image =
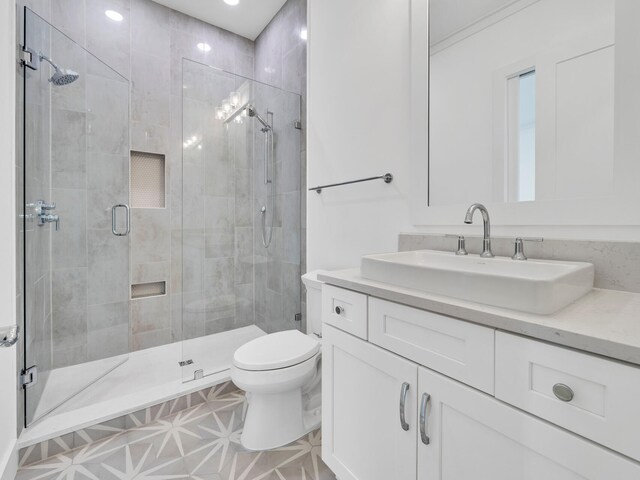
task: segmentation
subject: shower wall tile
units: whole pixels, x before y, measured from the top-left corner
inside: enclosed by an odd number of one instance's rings
[[[167,209],[131,209],[131,254],[134,264],[170,261],[171,249],[170,215]]]
[[[118,355],[126,354],[130,351],[129,346],[129,301],[98,305],[92,305],[88,307],[87,324],[87,349],[89,361],[102,359]]]
[[[172,11],[154,2],[146,0],[131,0],[131,44],[133,49],[140,53],[169,59],[171,42],[170,29],[166,27],[171,23]],[[136,60],[135,53],[132,57],[132,64],[141,59]]]
[[[149,332],[168,329],[170,328],[170,297],[166,295],[131,300],[131,331],[134,338],[139,334]]]
[[[89,305],[96,305],[124,301],[129,298],[129,257],[128,238],[115,236],[108,230],[89,229],[87,233],[89,258],[88,263],[88,276],[86,285],[87,293],[87,300]]]
[[[87,261],[86,194],[86,189],[69,189],[53,188],[50,195],[56,203],[56,213],[60,218],[60,230],[55,232],[55,227],[51,224],[54,229],[52,233],[51,254],[51,264],[53,269],[76,267],[87,267]],[[42,259],[43,264],[48,259]],[[46,199],[48,195],[41,197]]]
[[[80,45],[85,45],[85,3],[74,0],[51,0],[50,8],[51,10],[51,23],[74,41]]]
[[[170,92],[170,62],[168,56],[161,57],[133,50],[132,54],[131,75],[131,120],[145,124],[152,124],[170,127],[170,107],[171,103]]]
[[[132,284],[145,283],[151,283],[155,282],[166,281],[168,286],[171,270],[171,265],[170,261],[165,261],[161,262],[143,263],[131,264],[131,280]]]
[[[203,261],[205,249],[205,238],[204,231],[198,231],[184,230],[183,235],[183,292],[202,292],[204,283],[204,263]]]
[[[131,23],[130,0],[86,0],[86,48],[96,56],[126,78],[130,78]],[[104,14],[105,10],[115,10],[123,15],[123,19],[120,23],[110,19]]]
[[[282,95],[276,104],[281,116],[287,119],[287,125],[282,125],[277,137],[276,190],[275,215],[272,244],[266,250],[262,245],[261,230],[258,223],[254,232],[256,324],[269,332],[302,327],[300,323],[295,321],[295,314],[301,313],[302,287],[299,275],[304,271],[302,245],[304,241],[305,210],[301,207],[300,193],[306,190],[306,158],[304,154],[306,122],[304,118],[306,87],[306,42],[300,36],[301,31],[306,28],[306,0],[288,0],[255,42],[254,75],[256,79],[302,95],[299,100],[290,95]],[[256,202],[254,208],[260,208],[268,197],[269,192],[262,179],[263,174],[255,168],[253,185]],[[261,150],[261,135],[254,136],[255,165],[263,165],[265,155]],[[293,129],[293,119],[301,119],[303,132]],[[266,98],[267,92],[259,89],[256,96]]]
[[[253,254],[253,227],[241,227],[235,229],[235,247],[234,251],[235,263],[235,285],[249,284],[253,282],[254,271],[253,270],[254,261]]]
[[[131,351],[136,351],[151,348],[170,343],[172,337],[170,328],[160,330],[155,330],[132,335]]]
[[[87,205],[92,206],[87,215],[87,229],[111,229],[112,221],[111,207],[117,204],[128,203],[129,195],[129,157],[95,152],[86,157],[87,183]]]
[[[51,182],[53,188],[86,188],[86,169],[85,165],[86,147],[86,115],[81,112],[62,110],[53,108],[51,122]]]
[[[52,274],[52,314],[53,318],[52,339],[54,347],[54,359],[59,351],[66,350],[72,347],[79,347],[86,344],[87,324],[87,289],[86,291],[88,268],[77,268],[53,269]]]
[[[103,75],[87,74],[86,83],[87,127],[87,146],[89,152],[99,152],[120,155],[128,155],[129,147],[129,91],[128,83],[122,79],[109,78],[110,72],[105,71]]]

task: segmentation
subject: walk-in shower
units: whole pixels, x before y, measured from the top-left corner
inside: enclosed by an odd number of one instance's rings
[[[228,379],[228,371],[234,349],[265,333],[300,327],[301,298],[301,96],[181,57],[171,59],[172,74],[166,92],[155,91],[156,77],[146,87],[140,79],[132,82],[115,69],[26,8],[21,43],[24,51],[21,78],[23,155],[20,214],[24,275],[20,277],[24,315],[20,373],[23,384],[23,418],[25,427],[18,444],[23,449],[41,442],[70,432]],[[156,118],[156,111],[145,107],[171,107],[165,118]],[[186,32],[175,43],[185,43],[192,37]],[[222,104],[228,109],[220,119]]]

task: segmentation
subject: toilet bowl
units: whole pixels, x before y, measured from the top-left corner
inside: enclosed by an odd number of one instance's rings
[[[317,280],[317,271],[302,276],[307,292],[307,335],[295,329],[269,334],[248,342],[235,351],[231,371],[231,378],[235,385],[247,392],[247,408],[241,440],[243,447],[250,450],[267,450],[287,444],[320,427],[321,415],[321,351],[321,319],[320,304],[322,283]]]

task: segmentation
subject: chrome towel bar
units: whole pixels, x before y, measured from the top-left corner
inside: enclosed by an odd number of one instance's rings
[[[390,172],[379,176],[370,177],[362,179],[355,180],[338,183],[312,187],[307,190],[312,191],[316,191],[319,195],[323,189],[352,184],[370,181],[382,179],[385,183],[390,184],[393,180],[393,176]]]

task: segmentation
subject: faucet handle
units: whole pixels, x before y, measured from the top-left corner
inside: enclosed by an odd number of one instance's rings
[[[469,254],[466,250],[466,241],[464,236],[462,235],[445,234],[445,237],[450,238],[457,238],[457,249],[455,253],[455,254],[459,256],[464,256]]]
[[[524,241],[533,242],[543,242],[544,239],[541,237],[517,237],[515,240],[515,247],[514,254],[511,258],[514,260],[528,260],[524,252]]]

